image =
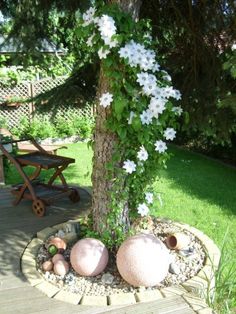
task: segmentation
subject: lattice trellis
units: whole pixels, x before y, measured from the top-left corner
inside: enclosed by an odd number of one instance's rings
[[[32,91],[33,95],[31,96],[35,96],[39,94],[49,90],[65,82],[65,77],[58,77],[56,78],[50,78],[44,79],[37,81],[33,82],[32,85]]]
[[[88,118],[93,116],[93,109],[91,105],[88,105],[82,108],[75,105],[67,106],[69,105],[61,105],[54,108],[56,109],[52,111],[48,111],[46,114],[48,118],[53,120],[59,118],[63,118],[69,121],[71,120],[72,116],[76,115],[80,117],[88,117]],[[45,116],[45,113],[42,113],[36,110],[34,113],[35,118],[36,117],[40,117]]]
[[[28,98],[30,95],[30,86],[28,82],[26,82],[17,85],[13,87],[9,87],[3,86],[0,82],[0,98],[4,101],[8,100],[10,98],[15,97],[24,98]]]
[[[16,107],[11,107],[1,104],[1,98],[3,103],[5,101],[9,98],[15,97],[30,98],[35,96],[41,93],[49,90],[56,86],[60,85],[65,81],[66,77],[58,77],[56,78],[48,78],[33,82],[28,82],[22,83],[11,88],[9,87],[5,87],[0,84],[0,118],[2,117],[6,119],[9,128],[16,127],[19,123],[20,119],[24,116],[30,121],[33,113],[35,117],[36,116],[47,115],[50,119],[55,118],[62,117],[69,121],[72,115],[84,116],[89,117],[93,116],[93,108],[88,105],[82,108],[78,107],[77,105],[73,105],[69,106],[65,105],[58,106],[55,110],[44,113],[39,113],[38,111],[32,112],[32,104],[22,104]]]
[[[29,119],[30,119],[31,109],[29,104],[25,104],[17,107],[1,106],[0,107],[0,117],[2,117],[6,119],[8,126],[11,130],[11,128],[19,126],[20,121],[23,116],[24,116]]]

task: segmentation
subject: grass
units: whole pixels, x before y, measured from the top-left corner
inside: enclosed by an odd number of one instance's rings
[[[215,302],[219,313],[230,313],[229,308],[236,307],[236,196],[236,170],[221,163],[198,154],[193,153],[171,146],[170,150],[173,155],[167,165],[167,169],[161,170],[159,178],[154,185],[154,189],[156,196],[160,195],[162,202],[162,206],[159,200],[155,200],[153,214],[156,216],[167,217],[174,220],[184,222],[196,227],[206,233],[223,250],[223,255],[221,263],[221,267],[217,275],[217,289],[220,293],[216,294]],[[86,143],[70,144],[67,150],[63,149],[58,153],[66,156],[76,158],[76,163],[70,166],[64,173],[69,183],[85,186],[91,186],[91,181],[90,176],[92,169],[92,152],[87,147]],[[11,167],[7,173],[6,184],[12,184],[18,182],[19,178]],[[43,175],[48,178],[48,172]]]

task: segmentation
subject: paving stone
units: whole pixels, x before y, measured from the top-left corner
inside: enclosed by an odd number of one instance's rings
[[[116,294],[108,296],[108,304],[111,305],[122,305],[135,304],[136,302],[135,295],[132,293],[119,293],[121,294]]]
[[[135,294],[135,295],[137,302],[144,302],[153,301],[158,299],[162,299],[163,297],[162,293],[159,290],[155,289],[156,290],[145,291],[139,292]]]
[[[210,282],[211,281],[214,279],[214,270],[212,266],[213,265],[205,265],[200,271],[197,275],[197,276]]]
[[[193,294],[202,298],[206,298],[207,294],[208,286],[209,285],[207,281],[199,277],[196,276],[192,278],[181,284],[188,292],[194,293]]]
[[[43,243],[43,241],[37,238],[33,238],[35,239],[32,239],[30,243],[28,245],[25,251],[26,251],[34,255],[37,255],[38,251],[40,247]]]
[[[184,287],[180,286],[170,286],[172,287],[168,287],[161,289],[162,294],[166,297],[167,297],[175,295],[182,295],[187,292],[185,288],[184,290]]]
[[[62,223],[55,225],[50,228],[54,229],[54,232],[56,232],[61,229],[63,229],[65,223]]]
[[[40,275],[38,271],[34,270],[34,271],[26,273],[24,273],[24,274],[26,278],[32,286],[34,286],[38,285],[38,284],[43,282],[44,280],[41,275]]]
[[[70,303],[75,305],[79,304],[80,301],[82,296],[78,294],[68,292],[64,290],[60,290],[53,298],[57,300],[58,300]]]
[[[24,268],[30,267],[33,266],[36,270],[36,263],[35,259],[30,256],[24,255],[23,256],[21,260],[21,267]]]
[[[64,238],[63,236],[63,241],[64,239],[67,243],[71,243],[77,241],[78,237],[76,233],[72,232],[65,234]]]
[[[52,298],[56,293],[60,291],[61,290],[57,287],[53,285],[52,284],[45,281],[41,283],[36,286],[37,290],[38,289],[49,297]]]
[[[36,264],[26,263],[22,263],[21,266],[22,273],[24,274],[33,273],[31,274],[38,273],[37,269],[36,268]]]
[[[83,296],[80,302],[81,305],[99,306],[106,306],[107,304],[107,297],[105,296]]]
[[[55,229],[51,228],[52,227],[48,227],[38,232],[37,233],[37,238],[43,241],[47,239],[50,236],[54,234],[55,234]]]
[[[198,311],[197,310],[197,314],[212,314],[216,313],[212,310],[214,309],[212,309],[208,307],[209,308],[202,309]]]
[[[184,294],[182,297],[184,298],[193,309],[193,310],[197,311],[202,309],[206,309],[204,308],[208,307],[204,300],[191,294]]]

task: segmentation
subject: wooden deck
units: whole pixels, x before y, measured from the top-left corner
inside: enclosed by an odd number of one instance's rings
[[[184,300],[181,296],[174,296],[152,302],[142,303],[118,308],[106,307],[107,308],[76,305],[72,305],[49,298],[35,288],[31,287],[21,272],[20,265],[20,258],[26,245],[36,232],[48,226],[51,226],[79,216],[88,212],[91,204],[91,198],[87,191],[80,189],[81,201],[76,204],[72,204],[68,199],[60,200],[52,206],[46,217],[39,218],[34,215],[31,209],[31,202],[23,200],[17,207],[12,206],[12,196],[8,188],[0,188],[0,288],[0,314],[16,314],[43,313],[47,314],[62,313],[67,314],[74,313],[93,314],[106,312],[112,314],[132,313],[139,314],[163,313],[176,314],[191,314],[196,313]]]

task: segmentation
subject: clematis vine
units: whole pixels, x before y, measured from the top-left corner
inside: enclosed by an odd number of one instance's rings
[[[110,107],[111,113],[107,122],[107,128],[116,135],[119,140],[114,155],[113,171],[117,171],[116,183],[119,184],[119,178],[125,178],[124,195],[114,191],[111,208],[116,206],[115,213],[120,207],[120,199],[127,197],[128,192],[130,206],[142,216],[149,215],[149,208],[153,203],[154,195],[150,191],[151,184],[155,179],[159,166],[164,164],[168,157],[167,146],[167,141],[172,141],[176,138],[177,118],[184,112],[180,106],[176,106],[175,102],[181,99],[181,93],[172,86],[171,76],[161,68],[150,34],[151,28],[147,33],[147,28],[140,22],[128,20],[126,25],[127,16],[122,16],[122,12],[117,13],[117,8],[113,10],[111,5],[107,11],[103,8],[100,13],[98,8],[92,7],[83,14],[81,23],[85,31],[85,43],[93,52],[95,56],[100,59],[103,66],[104,73],[107,77],[110,84],[108,90],[99,97],[99,105],[105,108]]]

